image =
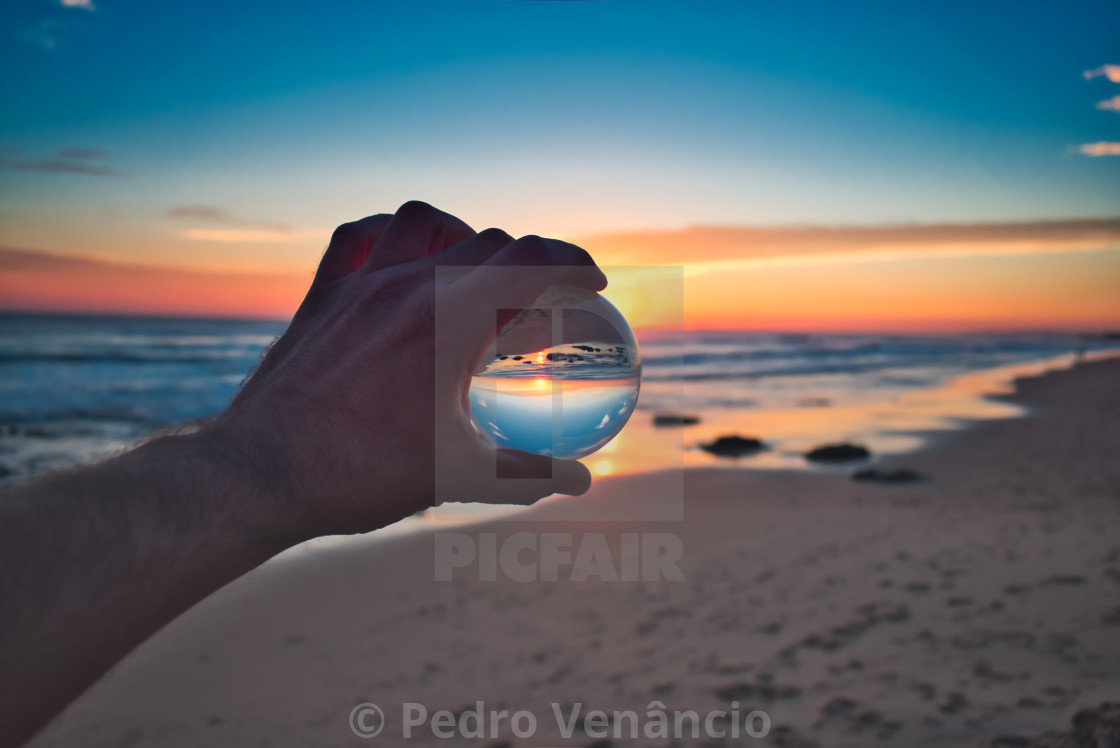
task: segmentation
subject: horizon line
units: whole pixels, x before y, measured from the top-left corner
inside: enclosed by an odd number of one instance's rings
[[[749,326],[721,327],[701,325],[689,327],[635,326],[634,331],[649,334],[662,334],[679,332],[705,334],[749,333],[763,335],[810,335],[841,334],[930,336],[935,335],[1068,334],[1095,337],[1120,335],[1120,321],[1114,325],[1041,326],[1036,323],[1004,326],[992,325],[971,327],[954,325],[947,319],[944,328],[928,321],[915,325],[898,324],[881,327],[864,326],[810,327]],[[251,322],[289,324],[291,317],[210,314],[204,313],[131,310],[31,309],[0,307],[0,316],[21,317],[157,320],[184,320],[226,322]]]

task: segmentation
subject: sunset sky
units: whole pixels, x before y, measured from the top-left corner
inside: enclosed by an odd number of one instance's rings
[[[770,3],[638,0],[279,3],[156,3],[133,0],[38,0],[3,4],[0,23],[0,308],[284,317],[294,311],[334,225],[419,198],[474,224],[581,242],[604,265],[684,265],[684,321],[690,327],[908,330],[1120,327],[1120,8],[1115,2]]]

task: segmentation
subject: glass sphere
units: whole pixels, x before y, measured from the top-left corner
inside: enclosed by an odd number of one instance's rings
[[[635,408],[640,387],[641,361],[638,345],[629,324],[612,304],[595,292],[569,286],[550,286],[539,298],[505,325],[482,359],[483,363],[474,373],[469,393],[472,419],[479,432],[496,447],[515,449],[561,458],[579,458],[591,454],[609,442],[622,429]]]

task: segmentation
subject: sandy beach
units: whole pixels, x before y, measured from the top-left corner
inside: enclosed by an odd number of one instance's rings
[[[637,508],[674,484],[657,473],[601,479],[585,497],[546,501],[525,518],[453,531],[472,535],[496,533],[498,542],[516,532],[601,533],[617,552],[623,533],[671,533],[682,540],[681,582],[549,581],[481,580],[477,569],[459,569],[451,582],[435,582],[433,532],[379,540],[355,539],[313,552],[296,550],[226,587],[148,641],[53,723],[32,746],[536,745],[763,745],[808,746],[1029,744],[1010,738],[1068,731],[1074,713],[1120,697],[1120,360],[1107,360],[1019,382],[1014,400],[1028,408],[1026,417],[980,423],[885,465],[917,470],[925,481],[895,485],[854,482],[842,474],[697,468],[685,471],[685,521],[648,523],[564,519]],[[578,703],[589,709],[646,711],[652,701],[669,710],[765,710],[772,721],[763,740],[600,739],[581,732],[564,741],[550,705]],[[488,709],[528,710],[540,724],[533,738],[440,739],[427,727],[401,738],[402,704],[411,702],[459,713],[482,700]],[[373,742],[352,733],[349,715],[362,702],[375,702],[389,715],[386,728]]]

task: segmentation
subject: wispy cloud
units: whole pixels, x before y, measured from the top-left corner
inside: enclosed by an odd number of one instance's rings
[[[181,237],[194,240],[221,242],[286,242],[301,241],[320,236],[322,231],[295,229],[285,224],[246,219],[232,214],[221,207],[206,205],[187,205],[174,207],[167,211],[168,216],[176,220],[204,225],[180,229],[178,232]]]
[[[284,224],[271,222],[248,219],[235,215],[221,207],[209,205],[186,205],[171,207],[166,213],[170,217],[179,220],[227,228],[250,230],[259,233],[284,234],[294,233],[290,227]]]
[[[88,163],[88,158],[84,160],[72,157],[68,158],[53,158],[34,160],[6,159],[0,159],[0,168],[21,171],[37,172],[55,174],[80,174],[85,175],[119,177],[128,176],[127,172],[103,165]]]
[[[1094,157],[1107,156],[1115,156],[1120,155],[1120,142],[1101,141],[1101,142],[1079,145],[1078,150],[1081,154]]]
[[[1120,95],[1116,95],[1112,97],[1099,102],[1095,106],[1097,109],[1120,112]]]
[[[180,230],[179,235],[188,239],[204,241],[237,243],[242,242],[291,242],[300,241],[319,236],[321,232],[305,231],[298,231],[287,228],[279,229],[208,229],[196,228]]]
[[[1104,77],[1115,83],[1120,83],[1120,65],[1108,64],[1092,70],[1083,71],[1083,76],[1088,80],[1098,77]]]
[[[245,225],[250,222],[232,215],[226,210],[215,206],[201,205],[174,206],[167,211],[167,215],[173,218],[191,220],[213,224],[230,225]]]
[[[938,257],[1017,255],[1102,250],[1120,247],[1120,218],[1007,223],[821,227],[817,226],[765,227],[729,226],[693,227],[675,231],[646,231],[579,237],[576,242],[590,251],[602,265],[668,264],[685,266],[689,275],[776,265],[809,265]]]
[[[56,156],[62,159],[82,161],[101,160],[105,160],[109,158],[109,152],[104,150],[84,148],[63,148],[56,151]]]
[[[60,0],[61,5],[68,8],[78,8],[90,11],[96,10],[92,0]]]

